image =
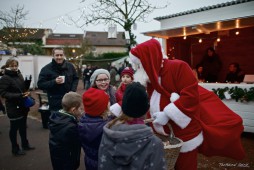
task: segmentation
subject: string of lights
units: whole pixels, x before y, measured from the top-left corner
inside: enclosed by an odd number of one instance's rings
[[[220,42],[221,41],[221,37],[219,35],[217,36],[211,37],[197,36],[183,36],[183,39],[186,40],[189,38],[193,39],[197,39],[199,43],[201,43],[206,40],[217,40],[215,41]],[[240,34],[240,31],[238,30],[236,30],[235,33],[236,36]]]
[[[56,20],[55,24],[52,29],[54,31],[56,30],[59,24],[62,24],[68,27],[70,27],[74,25],[74,23],[72,22],[67,22],[70,21],[71,15],[69,14],[71,14],[78,11],[84,12],[84,11],[86,8],[86,6],[83,6],[67,12],[63,14],[49,18],[42,21],[39,21],[35,23],[29,25],[25,25],[24,28],[25,29],[15,28],[11,28],[8,34],[9,35],[4,35],[2,38],[8,41],[15,37],[18,38],[25,38],[29,36],[33,36],[35,34],[40,30],[38,29],[43,29],[44,25],[47,25],[44,23],[54,20]],[[80,21],[80,16],[77,21]],[[37,25],[39,26],[34,26]],[[39,28],[36,28],[37,27]]]

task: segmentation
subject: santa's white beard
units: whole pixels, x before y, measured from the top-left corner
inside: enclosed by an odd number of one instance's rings
[[[139,66],[139,67],[135,73],[134,76],[134,81],[137,82],[138,82],[142,85],[146,87],[147,87],[147,83],[149,82],[149,78],[147,74],[142,66]]]

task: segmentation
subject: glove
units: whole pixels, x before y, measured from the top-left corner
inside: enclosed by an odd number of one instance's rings
[[[122,111],[121,106],[117,103],[116,103],[111,106],[110,107],[110,111],[117,117],[119,117]]]
[[[156,132],[163,135],[168,136],[168,134],[166,134],[164,130],[162,125],[155,123],[153,123],[153,126]]]
[[[155,114],[154,112],[152,116],[154,120],[153,123],[156,124],[163,125],[167,124],[168,120],[169,122],[169,117],[164,113],[166,112],[155,112]]]
[[[174,102],[178,99],[179,99],[180,96],[176,93],[172,92],[174,93],[171,93],[170,101],[173,103]]]

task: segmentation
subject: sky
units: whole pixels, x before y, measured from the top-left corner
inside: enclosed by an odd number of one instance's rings
[[[0,3],[1,8],[0,10],[4,12],[10,12],[11,8],[15,8],[17,5],[24,6],[25,11],[28,11],[27,19],[23,22],[25,27],[36,28],[51,28],[53,31],[53,33],[83,33],[84,31],[76,26],[72,24],[68,18],[70,16],[77,19],[80,15],[80,9],[82,9],[93,2],[93,0],[85,0],[90,2],[81,3],[81,0],[1,0]],[[137,38],[137,42],[140,43],[152,38],[141,33],[160,29],[160,23],[152,18],[169,15],[198,8],[217,4],[227,2],[233,0],[167,0],[169,3],[170,3],[168,7],[160,10],[156,10],[148,16],[146,23],[137,22],[137,28],[133,32]],[[90,25],[85,28],[85,31],[104,31],[108,31],[108,25],[104,25]],[[148,0],[153,4],[160,2],[165,2],[166,0],[152,0]],[[117,26],[117,31],[125,31],[119,26]]]

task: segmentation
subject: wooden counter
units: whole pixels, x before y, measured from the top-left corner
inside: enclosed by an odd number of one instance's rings
[[[254,103],[253,101],[249,102],[239,102],[241,101],[236,102],[235,100],[231,99],[222,99],[223,103],[240,116],[242,117],[243,121],[244,128],[244,132],[250,132],[254,133]],[[199,83],[199,85],[207,89],[208,90],[212,91],[212,89],[224,88],[227,87],[231,88],[236,86],[240,88],[245,89],[243,88],[249,89],[252,87],[254,87],[254,84],[236,84],[218,83]]]

